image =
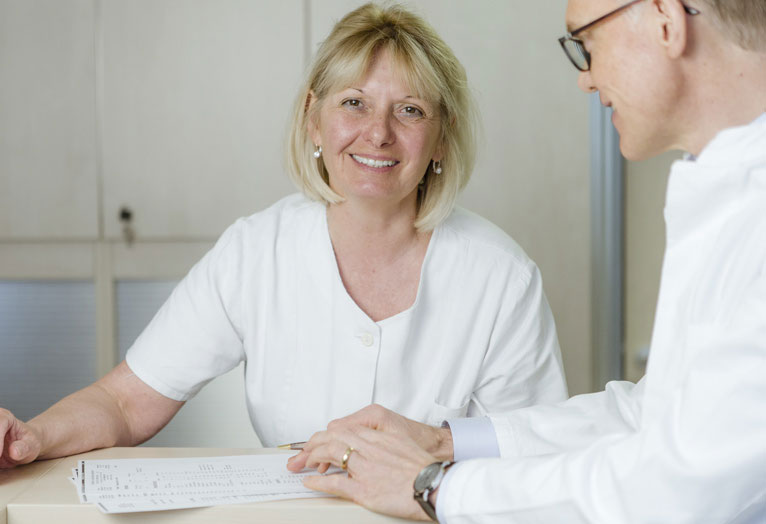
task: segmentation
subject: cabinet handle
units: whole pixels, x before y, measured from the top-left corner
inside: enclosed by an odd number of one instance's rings
[[[131,246],[135,239],[135,232],[132,225],[133,213],[131,209],[126,206],[123,206],[119,209],[118,218],[122,226],[122,230],[123,238],[127,245]]]

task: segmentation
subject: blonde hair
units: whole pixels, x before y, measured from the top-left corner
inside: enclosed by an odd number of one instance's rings
[[[697,8],[705,15],[709,15],[721,33],[744,49],[755,51],[766,51],[766,1],[762,0],[694,0],[689,4]]]
[[[381,7],[371,2],[349,13],[335,25],[329,36],[320,46],[305,83],[296,100],[287,147],[288,164],[292,180],[310,198],[332,204],[344,200],[329,186],[329,175],[321,159],[317,160],[313,155],[314,149],[307,123],[316,116],[325,97],[362,78],[379,52],[385,49],[401,69],[408,86],[437,109],[439,118],[442,173],[438,175],[427,169],[419,193],[415,226],[420,232],[430,231],[450,214],[460,191],[467,183],[474,166],[476,145],[477,116],[464,69],[451,50],[424,20],[399,5]],[[317,99],[310,105],[312,93]]]

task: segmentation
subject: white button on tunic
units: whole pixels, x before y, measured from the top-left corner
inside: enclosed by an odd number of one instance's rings
[[[364,346],[369,347],[373,345],[375,340],[374,339],[373,335],[369,333],[362,333],[364,334],[360,335],[361,342]]]
[[[330,421],[376,402],[417,420],[439,423],[446,417],[506,410],[535,403],[562,400],[566,392],[555,329],[537,268],[507,235],[480,217],[459,209],[434,230],[423,265],[416,300],[411,308],[376,324],[348,296],[339,274],[328,231],[325,206],[294,194],[264,211],[236,222],[183,280],[127,354],[127,363],[139,378],[164,395],[181,401],[190,398],[208,381],[246,360],[246,393],[251,422],[265,446],[306,439]]]

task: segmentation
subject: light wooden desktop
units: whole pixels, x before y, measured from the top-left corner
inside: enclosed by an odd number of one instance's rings
[[[347,501],[334,498],[302,499],[165,511],[130,514],[103,514],[93,505],[80,503],[69,477],[78,460],[84,459],[133,458],[158,458],[254,454],[281,451],[270,449],[154,448],[108,448],[70,457],[37,462],[10,470],[0,470],[0,524],[28,524],[67,523],[86,524],[110,522],[126,523],[130,522],[153,523],[217,523],[266,523],[270,524],[327,523],[381,524],[412,522],[379,515]]]

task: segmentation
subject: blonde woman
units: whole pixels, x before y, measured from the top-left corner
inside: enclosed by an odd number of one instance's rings
[[[368,3],[339,21],[320,49],[296,103],[288,152],[292,174],[301,192],[231,226],[214,247],[188,274],[126,355],[126,361],[97,383],[68,397],[25,425],[8,413],[0,416],[0,428],[10,428],[3,466],[105,446],[138,444],[156,434],[206,382],[245,361],[247,404],[255,431],[266,446],[307,439],[331,420],[375,402],[423,422],[439,423],[446,418],[487,413],[565,399],[566,391],[556,333],[537,268],[506,234],[480,217],[454,206],[460,189],[467,183],[474,161],[474,115],[464,70],[450,49],[422,19],[398,6],[383,8]]]

